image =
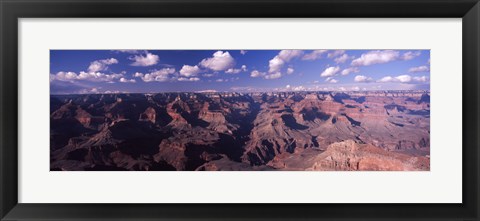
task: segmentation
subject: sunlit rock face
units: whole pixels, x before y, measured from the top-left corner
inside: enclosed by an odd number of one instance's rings
[[[371,92],[279,92],[257,93],[184,93],[134,94],[51,95],[50,127],[51,170],[273,170],[313,170],[318,171],[337,170],[388,170],[430,170],[430,97],[428,91],[375,91]]]

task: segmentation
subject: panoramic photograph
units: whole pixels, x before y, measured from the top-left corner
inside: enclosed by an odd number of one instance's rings
[[[143,50],[50,50],[50,171],[430,171],[430,50],[392,50],[388,49],[356,50],[330,49],[298,50],[287,49],[271,50],[234,49],[198,50]]]

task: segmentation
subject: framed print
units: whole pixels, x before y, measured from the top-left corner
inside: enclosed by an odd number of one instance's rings
[[[269,220],[273,219],[344,220],[377,219],[397,220],[430,219],[478,220],[478,181],[479,157],[478,146],[479,3],[475,0],[461,1],[427,0],[409,1],[267,1],[251,2],[221,1],[90,1],[84,0],[40,1],[2,1],[1,114],[1,220],[55,219],[148,219],[163,220],[176,219]]]

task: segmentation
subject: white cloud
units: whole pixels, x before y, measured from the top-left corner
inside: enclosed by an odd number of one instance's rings
[[[64,81],[72,81],[77,79],[77,74],[73,72],[61,72],[63,71],[59,72],[55,75],[54,74],[54,78],[55,80]],[[51,78],[52,80],[52,75]]]
[[[191,77],[189,78],[181,77],[176,80],[181,81],[191,81],[191,82],[195,81],[199,81],[200,79],[197,77]]]
[[[286,89],[290,89],[292,87],[290,85],[286,85]]]
[[[427,72],[429,71],[429,67],[427,66],[419,66],[417,67],[413,67],[408,70],[409,73],[422,72]]]
[[[333,76],[339,72],[340,71],[340,67],[338,66],[334,67],[329,67],[324,70],[320,75],[322,77],[329,77]]]
[[[377,81],[377,82],[381,83],[385,83],[392,82],[396,81],[396,79],[390,76],[386,76],[384,77]]]
[[[181,76],[188,77],[197,76],[200,72],[201,74],[201,69],[197,66],[183,65],[182,69],[179,72]]]
[[[146,52],[145,55],[133,55],[135,56],[128,58],[133,61],[135,61],[129,65],[133,66],[143,66],[141,67],[150,66],[157,64],[159,60],[159,56],[148,52]]]
[[[241,72],[243,70],[239,69],[235,69],[231,68],[227,70],[226,69],[225,73],[232,74],[237,74]]]
[[[83,80],[95,82],[112,82],[117,79],[119,79],[124,76],[122,75],[124,74],[117,74],[113,73],[111,74],[107,74],[99,72],[85,72],[83,71],[78,74],[74,72],[61,72],[63,71],[59,72],[54,75],[50,75],[50,80],[67,81],[72,82],[76,80]]]
[[[244,55],[248,52],[246,50],[240,50],[240,54]]]
[[[413,81],[411,80],[418,82],[426,82],[430,79],[429,78],[425,76],[419,77],[413,77],[413,78],[409,75],[399,75],[401,76],[394,77],[388,76],[384,77],[377,81],[377,82],[382,83],[398,82],[403,83],[409,83]]]
[[[235,61],[233,57],[229,54],[229,52],[218,51],[213,54],[213,57],[204,59],[198,64],[201,66],[207,68],[214,71],[224,71],[228,69],[233,67],[235,65]]]
[[[137,72],[132,76],[137,77],[142,77],[145,75],[143,73]]]
[[[356,67],[349,67],[351,68],[347,68],[343,70],[342,69],[341,75],[347,75],[351,73],[358,73],[359,71],[360,70]]]
[[[404,60],[410,60],[421,55],[421,52],[419,51],[414,52],[410,51],[407,51],[409,52],[405,52],[402,56],[401,59]]]
[[[251,72],[250,76],[255,78],[256,77],[261,77],[266,75],[266,73],[264,72],[260,72],[257,70],[255,70]]]
[[[401,75],[394,78],[396,79],[400,82],[403,83],[407,83],[411,81],[412,79],[410,75]]]
[[[79,91],[78,92],[78,93],[83,94],[98,94],[99,92],[100,91],[96,88],[93,88],[89,89],[83,89]]]
[[[110,74],[106,74],[98,72],[82,72],[84,71],[80,72],[77,78],[79,80],[86,80],[96,82],[113,82],[113,81],[122,77],[123,77],[123,74],[114,74],[116,73]]]
[[[281,69],[285,63],[286,62],[279,57],[280,56],[275,56],[274,58],[269,61],[269,72],[277,72],[281,70]]]
[[[304,54],[302,50],[283,50],[279,52],[279,54],[269,61],[269,73],[273,73],[277,75],[278,75],[277,72],[280,72],[283,66],[290,61],[295,58],[299,57]]]
[[[303,51],[301,50],[283,50],[279,52],[278,56],[283,60],[286,62],[288,62],[294,58],[301,56],[303,53]]]
[[[237,74],[243,71],[244,72],[248,71],[247,70],[247,66],[246,65],[242,65],[240,69],[237,69],[231,68],[225,71],[225,73],[232,74]]]
[[[118,60],[114,58],[110,58],[110,59],[97,60],[90,63],[89,68],[88,66],[88,71],[90,72],[94,72],[103,71],[108,69],[108,65],[115,64],[119,63],[118,62]]]
[[[120,53],[124,53],[133,54],[148,53],[144,50],[132,50],[128,49],[126,50],[113,50],[113,52]]]
[[[327,58],[333,58],[344,54],[345,52],[345,50],[333,50],[333,51],[327,54]]]
[[[137,81],[134,79],[127,79],[122,77],[119,81],[123,83],[134,83]]]
[[[331,77],[328,77],[325,81],[325,82],[332,83],[336,83],[339,81]]]
[[[214,81],[219,82],[224,82],[224,79],[217,79]]]
[[[217,92],[217,90],[211,89],[206,89],[208,90],[203,90],[197,91],[195,92],[202,93],[210,93]]]
[[[163,82],[167,81],[172,80],[172,79],[171,75],[175,73],[175,69],[173,68],[162,68],[164,69],[157,70],[150,73],[145,74],[140,78],[145,82],[149,82],[156,81]]]
[[[348,60],[354,58],[347,55],[348,54],[344,54],[340,56],[334,59],[334,60],[337,64],[344,63]]]
[[[275,72],[277,73],[270,73],[264,76],[265,79],[277,79],[283,76],[282,75],[280,72]]]
[[[206,77],[213,77],[217,75],[212,73],[206,73],[208,74],[204,74],[201,76]]]
[[[328,51],[329,50],[315,50],[310,53],[306,54],[302,57],[302,60],[315,60],[320,59],[322,55]]]
[[[296,91],[305,91],[306,89],[304,86],[300,85],[301,86],[293,87],[292,86],[291,90]]]
[[[390,62],[398,59],[400,55],[401,54],[397,51],[389,50],[378,50],[374,51],[370,51],[361,55],[359,58],[355,59],[351,62],[351,65],[356,66],[365,66]]]
[[[362,82],[364,83],[371,82],[373,79],[369,77],[362,75],[357,75],[356,77],[355,75],[354,81],[357,82]]]
[[[417,82],[428,82],[429,80],[430,79],[426,76],[423,76],[419,77],[413,77],[413,80]]]
[[[293,68],[289,67],[288,69],[287,67],[287,74],[293,74],[295,70]]]

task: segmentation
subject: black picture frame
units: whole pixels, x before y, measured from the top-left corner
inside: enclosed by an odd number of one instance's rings
[[[89,0],[0,0],[1,29],[0,90],[0,152],[1,156],[0,169],[0,220],[88,220],[106,219],[115,220],[264,220],[443,220],[479,220],[479,114],[480,8],[479,0],[289,0],[222,0],[121,0],[115,1],[103,0],[99,1]],[[463,52],[462,95],[463,107],[463,136],[463,166],[463,203],[459,204],[30,204],[18,203],[18,85],[18,18],[46,18],[64,18],[87,17],[91,18],[150,17],[211,17],[216,18],[237,17],[306,18],[319,17],[424,18],[428,17],[435,18],[453,17],[462,18]]]

